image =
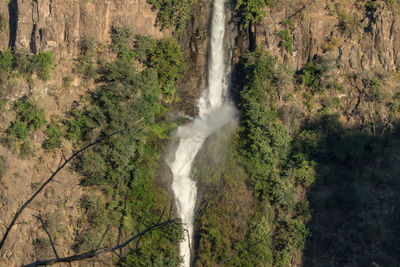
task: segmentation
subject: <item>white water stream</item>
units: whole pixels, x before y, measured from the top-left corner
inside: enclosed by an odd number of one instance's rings
[[[169,164],[173,175],[172,189],[175,195],[177,209],[187,232],[185,239],[180,245],[180,252],[184,260],[183,266],[190,266],[191,262],[191,245],[193,238],[194,210],[197,198],[197,191],[196,182],[191,179],[192,164],[197,154],[208,136],[222,127],[227,123],[233,120],[236,114],[236,109],[226,101],[226,94],[228,85],[225,64],[224,36],[225,32],[225,0],[214,0],[212,19],[212,23],[210,45],[210,54],[208,58],[208,88],[204,90],[198,103],[199,111],[199,117],[188,124],[178,128],[178,135],[179,143],[175,155],[174,161]]]

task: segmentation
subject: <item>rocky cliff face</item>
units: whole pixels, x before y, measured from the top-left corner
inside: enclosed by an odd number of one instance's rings
[[[179,96],[181,100],[178,108],[187,114],[193,115],[197,114],[196,102],[200,95],[202,90],[206,85],[206,70],[208,46],[209,41],[208,34],[210,24],[209,19],[212,8],[212,0],[195,0],[193,6],[190,20],[188,23],[186,32],[182,35],[180,40],[187,62],[187,68],[179,92]]]
[[[331,55],[338,59],[339,69],[348,72],[354,71],[359,72],[371,71],[380,72],[392,72],[400,62],[400,27],[399,10],[391,6],[382,4],[374,15],[376,19],[371,24],[371,28],[367,30],[369,21],[366,12],[365,3],[351,1],[336,7],[332,2],[324,1],[296,1],[296,4],[278,4],[269,9],[265,19],[257,27],[256,33],[257,43],[264,46],[284,61],[289,61],[298,69],[316,56]],[[285,20],[291,20],[292,28],[294,51],[292,56],[279,47],[281,39],[277,33],[285,28]],[[346,23],[344,16],[354,16],[353,25],[342,25]],[[326,42],[335,38],[339,40],[330,48],[326,47]],[[350,30],[345,27],[352,27]]]
[[[91,38],[104,45],[110,41],[110,31],[112,26],[125,26],[131,28],[136,34],[147,34],[157,38],[170,35],[168,32],[163,32],[155,27],[156,13],[151,10],[151,6],[147,4],[145,0],[140,0],[126,1],[122,0],[82,1],[76,0],[72,1],[64,0],[59,1],[47,0],[43,1],[29,0],[13,0],[8,3],[8,1],[4,1],[0,4],[1,10],[8,11],[5,15],[6,19],[10,22],[8,29],[1,34],[0,49],[3,49],[9,45],[17,50],[29,51],[35,53],[42,51],[53,51],[57,60],[62,57],[75,56],[79,51],[79,44],[81,40]]]
[[[352,125],[371,120],[371,116],[359,102],[367,97],[367,90],[372,77],[378,77],[386,94],[392,94],[400,91],[400,86],[394,74],[400,65],[400,13],[399,2],[379,1],[376,9],[367,8],[367,1],[304,1],[278,2],[267,9],[265,19],[252,28],[253,33],[249,37],[260,47],[264,47],[277,57],[281,63],[285,64],[295,71],[302,69],[308,62],[318,59],[329,59],[334,66],[331,73],[337,83],[344,87],[345,91],[340,96],[342,103],[341,111],[343,120]],[[283,41],[280,32],[286,29],[292,38],[293,54],[286,50],[282,45]],[[385,119],[389,114],[380,114]]]
[[[58,1],[48,0],[42,1],[14,0],[9,2],[4,0],[0,4],[0,9],[6,11],[3,15],[9,25],[0,35],[0,51],[11,46],[17,51],[36,53],[44,51],[53,51],[56,63],[70,67],[72,59],[79,55],[80,49],[79,45],[82,40],[89,39],[94,40],[101,45],[107,45],[110,41],[111,26],[123,26],[131,28],[134,33],[149,35],[157,39],[170,36],[170,31],[161,31],[156,25],[156,11],[152,11],[151,6],[144,0],[138,0],[128,1],[124,0],[84,1],[70,1],[66,0]],[[212,6],[212,0],[196,0],[193,5],[191,18],[188,22],[187,30],[179,36],[180,42],[184,51],[188,67],[185,73],[180,90],[181,101],[178,108],[193,116],[196,112],[195,103],[205,85],[206,67],[206,59],[208,47],[208,40],[209,18]],[[29,91],[29,89],[15,88],[14,94],[17,97]]]

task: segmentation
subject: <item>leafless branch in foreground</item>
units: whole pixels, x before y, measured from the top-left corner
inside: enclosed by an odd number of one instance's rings
[[[38,219],[38,222],[39,220],[41,224],[48,237],[54,253],[57,259],[59,258],[58,254],[56,250],[55,245],[51,236],[47,229],[45,224],[41,217],[39,216],[33,215],[34,217]]]
[[[44,260],[39,260],[35,262],[25,265],[20,267],[26,267],[41,266],[50,265],[58,263],[70,263],[76,261],[88,259],[103,254],[110,252],[113,252],[117,250],[126,246],[134,240],[155,229],[172,223],[176,224],[180,224],[177,219],[168,220],[161,223],[155,224],[147,228],[143,231],[133,236],[123,243],[112,247],[103,248],[98,250],[91,251],[86,253],[76,255],[63,258],[59,258]]]

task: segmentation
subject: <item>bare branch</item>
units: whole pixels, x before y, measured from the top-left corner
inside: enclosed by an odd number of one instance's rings
[[[133,236],[123,243],[115,246],[92,251],[85,253],[72,256],[63,258],[59,258],[46,260],[41,260],[22,266],[23,267],[43,266],[47,265],[51,265],[57,263],[66,262],[70,263],[76,261],[87,259],[103,254],[110,252],[113,252],[118,249],[122,248],[126,246],[134,240],[155,229],[166,225],[172,223],[178,224],[177,219],[169,220],[151,226],[147,228],[143,231]]]
[[[16,221],[21,214],[24,210],[36,197],[54,178],[66,165],[78,155],[84,151],[97,144],[101,142],[125,131],[130,128],[126,128],[115,132],[109,135],[104,136],[89,144],[85,146],[79,150],[75,152],[58,167],[52,174],[40,187],[16,212],[11,222],[7,228],[4,234],[0,243],[0,250],[1,250],[9,233],[14,225]],[[145,119],[141,117],[141,119],[135,122],[131,127],[133,127]]]
[[[50,242],[54,253],[57,259],[59,258],[58,254],[56,250],[55,245],[51,236],[47,229],[45,224],[41,217],[40,216],[32,215],[33,217],[37,218],[40,222],[49,239]]]

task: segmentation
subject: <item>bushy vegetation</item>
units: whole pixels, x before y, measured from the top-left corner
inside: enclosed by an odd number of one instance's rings
[[[153,9],[156,9],[158,13],[157,16],[157,24],[163,29],[172,29],[173,32],[180,33],[185,29],[187,20],[189,19],[193,0],[147,0],[148,3],[152,5]]]
[[[14,68],[16,63],[16,59],[14,54],[11,50],[7,49],[4,49],[6,50],[0,52],[0,98],[4,98],[5,97],[7,92],[6,93],[7,86],[10,82],[11,74],[11,72]]]
[[[42,52],[33,56],[31,59],[31,63],[29,68],[30,72],[32,72],[36,73],[39,78],[45,81],[49,79],[50,77],[50,70],[53,64],[54,64],[52,52]]]
[[[134,46],[135,54],[137,60],[141,62],[146,63],[149,61],[149,57],[153,52],[156,47],[156,41],[150,37],[145,35],[136,35]]]
[[[261,19],[265,16],[265,13],[263,9],[268,5],[272,5],[274,3],[273,0],[235,0],[235,10],[236,10],[239,17],[246,28],[253,22],[259,21]]]
[[[44,146],[45,149],[49,149],[53,148],[58,147],[61,145],[63,133],[62,130],[62,125],[56,121],[52,121],[47,127],[45,131],[45,132],[48,137],[49,138],[45,141]]]
[[[157,70],[159,84],[161,88],[163,101],[166,103],[171,103],[176,100],[176,82],[183,77],[183,72],[185,68],[185,64],[183,54],[177,41],[173,38],[169,38],[160,40],[156,47],[152,52],[149,66]]]
[[[45,81],[50,78],[50,70],[54,63],[53,56],[52,52],[42,52],[36,55],[16,54],[12,51],[8,49],[4,49],[6,50],[0,52],[0,87],[1,91],[0,96],[5,94],[4,90],[9,83],[12,76],[12,71],[26,76],[27,79],[30,79],[32,74],[36,74],[38,78]]]
[[[334,64],[329,58],[318,58],[314,60],[309,62],[308,62],[306,66],[299,72],[299,76],[303,84],[306,85],[309,90],[312,94],[319,93],[325,90],[329,87],[333,87],[336,85],[332,81],[330,73]]]
[[[30,97],[25,97],[15,103],[15,110],[17,114],[16,120],[14,121],[8,129],[8,133],[12,136],[20,140],[24,141],[28,136],[31,130],[36,130],[43,126],[46,122],[45,116],[42,108],[40,108],[34,99]]]
[[[13,53],[10,49],[5,49],[4,51],[0,52],[0,68],[2,72],[7,71],[11,71],[13,68],[15,64],[15,57]]]
[[[281,42],[281,46],[287,51],[291,54],[293,54],[293,38],[290,33],[289,30],[285,29],[281,31],[278,34],[282,40]]]
[[[240,97],[240,103],[242,115],[239,136],[233,138],[226,162],[222,163],[222,171],[217,172],[216,189],[205,196],[207,200],[200,212],[200,225],[199,264],[206,266],[217,264],[225,266],[290,266],[294,256],[302,250],[309,235],[309,231],[305,225],[309,219],[308,201],[296,199],[294,195],[313,184],[315,177],[315,163],[296,151],[292,146],[292,140],[286,128],[279,120],[274,104],[277,98],[279,79],[277,75],[276,60],[264,50],[257,50],[249,54],[244,65],[245,81]]]
[[[331,77],[334,62],[328,58],[317,58],[311,61],[297,74],[297,87],[303,84],[306,92],[303,96],[322,105],[317,109],[309,109],[310,116],[301,118],[297,129],[287,129],[281,122],[286,113],[280,113],[288,103],[279,94],[282,76],[276,59],[263,50],[257,49],[246,57],[243,64],[239,107],[242,115],[239,129],[229,141],[220,147],[228,148],[227,154],[218,167],[214,168],[209,162],[215,162],[211,157],[201,166],[202,159],[199,155],[200,167],[195,173],[201,188],[206,188],[196,221],[199,235],[197,262],[200,266],[293,266],[302,263],[308,266],[323,266],[329,259],[335,267],[356,264],[366,265],[374,261],[386,267],[398,262],[399,251],[394,244],[398,241],[399,227],[391,227],[400,214],[391,207],[400,201],[395,192],[399,186],[398,179],[399,159],[396,152],[400,146],[396,121],[392,122],[392,127],[379,131],[363,122],[362,129],[345,127],[339,119],[341,99],[333,94],[345,92],[342,86]],[[379,75],[364,79],[365,89],[362,94],[361,104],[368,104],[369,111],[379,123],[383,117],[377,108],[382,108],[391,113],[393,118],[398,118],[400,103],[400,93],[385,92],[384,82]],[[211,140],[203,153],[209,157],[215,152],[220,158],[223,150]],[[217,153],[208,147],[216,147]]]
[[[83,78],[87,80],[88,79],[94,78],[97,73],[97,65],[96,67],[97,54],[95,41],[92,39],[85,39],[81,41],[80,46],[80,54],[78,58],[77,59],[74,69],[74,71],[82,74]]]
[[[88,99],[87,104],[70,112],[66,125],[66,137],[80,146],[86,143],[116,132],[120,132],[85,153],[76,160],[74,168],[82,176],[81,185],[88,187],[93,186],[103,188],[103,194],[89,195],[82,201],[82,207],[87,210],[88,217],[82,222],[89,227],[82,229],[76,240],[76,251],[88,251],[99,245],[113,243],[118,238],[126,238],[167,216],[162,210],[168,208],[166,192],[155,184],[154,178],[158,171],[157,165],[160,151],[160,133],[168,132],[171,124],[162,117],[166,107],[168,92],[164,89],[169,82],[173,88],[180,77],[179,70],[184,69],[183,56],[175,39],[162,39],[158,43],[148,37],[134,35],[128,28],[113,28],[112,51],[117,55],[116,59],[103,65],[98,74],[101,83],[97,89]],[[172,224],[156,230],[142,237],[138,249],[132,249],[119,263],[124,266],[139,265],[160,265],[176,266],[181,260],[176,247],[182,237],[180,225]],[[135,68],[139,65],[140,69]]]

